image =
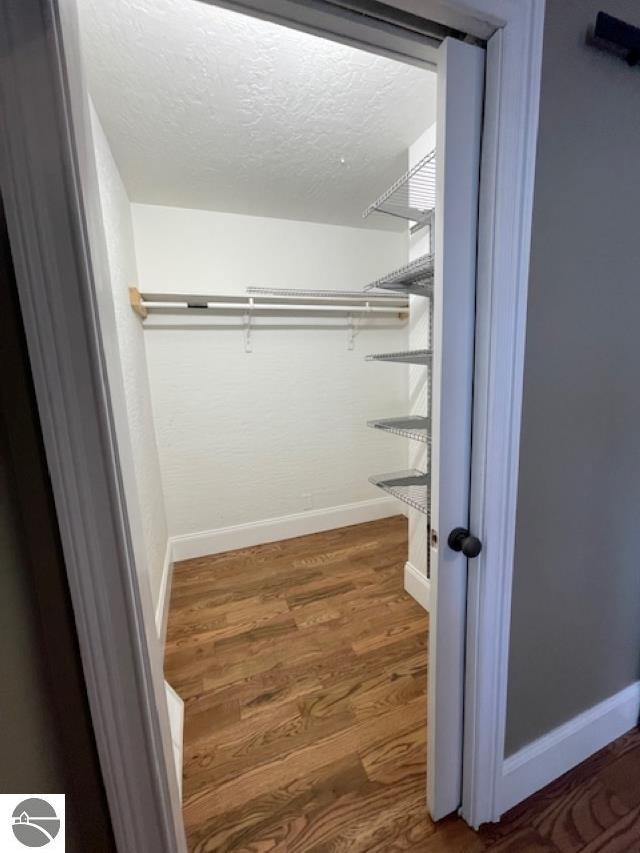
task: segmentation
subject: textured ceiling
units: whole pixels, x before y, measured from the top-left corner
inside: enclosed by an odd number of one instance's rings
[[[406,149],[435,118],[435,74],[303,33],[193,0],[80,0],[82,35],[91,94],[132,201],[355,225],[362,225],[361,212],[406,166]],[[374,215],[375,227],[393,227],[393,220]]]

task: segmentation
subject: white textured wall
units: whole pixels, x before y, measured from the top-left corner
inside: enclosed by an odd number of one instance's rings
[[[125,393],[126,417],[117,419],[118,442],[122,450],[128,445],[123,457],[132,460],[132,471],[124,464],[124,482],[131,523],[137,567],[141,578],[148,577],[154,609],[157,608],[167,542],[167,527],[152,412],[143,333],[139,320],[130,308],[127,288],[138,280],[129,200],[97,115],[92,107],[91,114],[93,135],[110,276],[111,292],[116,325],[119,364],[111,364],[111,369],[119,369]]]
[[[353,352],[348,350],[345,320],[330,319],[335,328],[293,327],[291,317],[274,329],[255,329],[252,354],[245,353],[240,328],[147,328],[144,333],[170,535],[186,534],[383,496],[367,482],[368,474],[406,467],[406,443],[366,428],[367,419],[405,414],[408,406],[406,367],[364,362],[366,353],[407,348],[407,326],[360,330]],[[407,234],[284,220],[134,204],[132,208],[140,290],[159,292],[244,292],[247,285],[358,289],[368,281],[407,261]]]

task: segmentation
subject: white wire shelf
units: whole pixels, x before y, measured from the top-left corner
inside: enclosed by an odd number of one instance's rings
[[[436,203],[436,153],[435,149],[430,152],[400,178],[364,211],[363,219],[375,212],[382,213],[404,219],[413,222],[412,233],[423,227],[429,222]]]
[[[431,423],[429,418],[418,416],[401,417],[372,420],[367,423],[369,427],[393,434],[408,438],[427,444],[431,444]]]
[[[432,255],[425,255],[412,262],[370,283],[364,288],[365,292],[381,289],[404,294],[414,294],[424,296],[431,296],[433,292],[434,261]]]
[[[371,476],[368,481],[395,497],[399,500],[428,516],[430,515],[430,498],[429,475],[414,469],[410,470]]]
[[[419,350],[414,350],[388,353],[372,354],[366,356],[366,361],[373,361],[422,365],[431,365],[432,355],[431,350],[421,349]]]
[[[248,296],[267,302],[272,299],[304,300],[341,302],[346,301],[363,301],[376,302],[402,305],[406,304],[406,300],[402,298],[402,293],[395,297],[389,294],[369,294],[362,291],[353,291],[322,289],[283,288],[271,288],[250,286],[246,288]]]

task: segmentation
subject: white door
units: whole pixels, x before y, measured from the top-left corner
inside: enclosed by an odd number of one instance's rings
[[[450,547],[447,540],[454,528],[468,528],[469,508],[474,346],[478,189],[485,55],[483,49],[447,38],[438,49],[438,103],[437,112],[435,241],[433,329],[430,578],[430,600],[427,765],[427,805],[435,821],[457,809],[461,801],[463,724],[463,702],[467,574],[467,555]],[[473,553],[474,541],[465,540],[464,550]],[[466,539],[462,533],[457,539],[456,548]]]

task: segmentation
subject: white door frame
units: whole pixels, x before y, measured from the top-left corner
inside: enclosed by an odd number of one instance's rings
[[[464,737],[466,614],[468,561],[464,554],[448,547],[447,537],[452,528],[469,526],[472,438],[480,159],[486,53],[482,48],[448,37],[438,49],[436,133],[437,158],[432,325],[431,417],[430,498],[430,581],[427,711],[427,808],[435,821],[457,809],[461,803]]]
[[[512,580],[513,575],[528,286],[545,0],[472,0],[455,6],[474,11],[481,19],[497,21],[501,27],[488,39],[480,190],[474,411],[472,453],[470,529],[484,541],[481,556],[469,562],[467,609],[467,634],[463,782],[461,814],[472,827],[501,817],[499,794],[503,775]]]
[[[73,0],[0,0],[0,185],[4,199],[25,328],[66,563],[96,740],[118,849],[180,853],[185,849],[180,809],[163,745],[163,723],[156,705],[128,524],[97,312],[85,217],[79,193],[78,162],[71,121],[71,96],[62,41],[60,10]],[[469,567],[467,663],[462,815],[473,826],[500,818],[497,794],[503,771],[507,673],[533,187],[538,114],[544,0],[389,0],[388,6],[487,39],[487,80],[480,202],[476,374],[470,527],[484,541],[483,553]],[[313,0],[247,0],[243,5],[301,26],[294,7],[314,10]],[[367,44],[367,35],[342,31],[355,23],[340,7],[329,24],[325,11],[339,2],[317,4],[324,17],[320,30],[346,41]],[[398,49],[373,37],[373,48],[398,55]],[[397,38],[398,32],[386,24],[374,28]]]

